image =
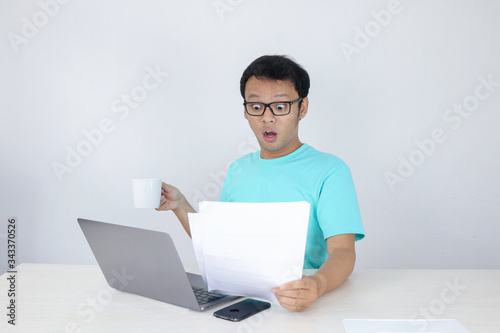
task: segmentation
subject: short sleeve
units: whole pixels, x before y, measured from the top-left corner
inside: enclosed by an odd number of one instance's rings
[[[345,163],[341,163],[326,177],[322,185],[318,202],[318,221],[325,240],[332,236],[342,234],[356,234],[356,240],[363,239],[365,234],[363,228],[359,206],[355,189],[351,173],[349,168]]]

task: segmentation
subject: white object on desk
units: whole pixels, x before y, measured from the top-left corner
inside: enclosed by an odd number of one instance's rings
[[[429,333],[471,333],[467,329],[456,320],[452,319],[430,320],[395,320],[351,319],[344,319],[343,323],[348,333],[399,333],[410,333],[414,332]]]

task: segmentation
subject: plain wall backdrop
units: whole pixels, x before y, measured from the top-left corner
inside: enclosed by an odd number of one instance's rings
[[[217,200],[228,167],[231,161],[259,148],[243,115],[239,85],[241,73],[251,61],[264,54],[288,54],[307,69],[311,78],[309,114],[300,124],[300,139],[318,149],[339,156],[351,167],[367,237],[357,244],[357,268],[500,268],[500,130],[500,42],[500,1],[417,1],[405,0],[363,1],[217,0],[155,1],[1,0],[0,5],[0,127],[1,145],[0,242],[0,273],[7,270],[7,226],[9,217],[17,217],[17,262],[96,264],[76,220],[80,217],[168,232],[173,236],[185,266],[196,265],[191,242],[172,213],[132,208],[131,178],[156,177],[179,187],[194,206],[201,200]]]

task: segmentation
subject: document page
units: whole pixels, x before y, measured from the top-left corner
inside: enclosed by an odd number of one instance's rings
[[[302,273],[310,208],[310,203],[304,202],[267,203],[200,202],[200,213],[189,213],[189,220],[194,248],[201,275],[211,291],[216,291],[227,294],[262,298],[279,304],[270,288],[301,278]]]

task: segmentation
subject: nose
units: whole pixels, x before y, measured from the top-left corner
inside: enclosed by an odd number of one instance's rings
[[[270,106],[266,106],[263,115],[261,116],[263,122],[274,122],[276,121],[276,117],[272,112]]]

